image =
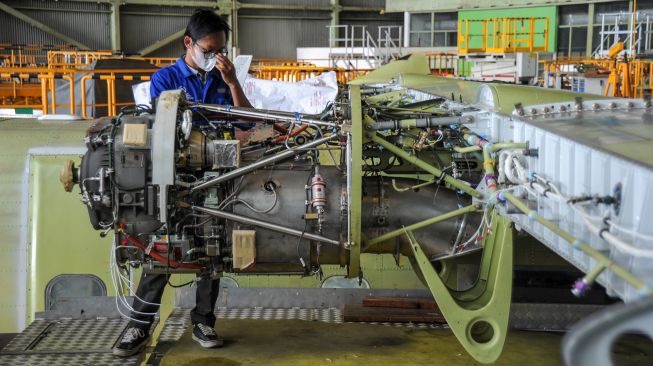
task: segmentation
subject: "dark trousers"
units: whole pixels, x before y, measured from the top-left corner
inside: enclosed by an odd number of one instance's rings
[[[191,319],[193,324],[200,323],[214,327],[216,319],[213,312],[219,293],[219,279],[212,280],[209,276],[202,276],[196,283],[196,306],[191,312]],[[132,305],[135,311],[146,313],[155,313],[159,310],[159,305],[153,305],[145,303],[143,301],[155,304],[159,304],[170,275],[162,274],[147,274],[143,272],[136,292],[136,296]],[[145,323],[130,321],[130,326],[134,326],[148,331],[154,320],[154,316],[132,312],[130,317],[147,322]]]

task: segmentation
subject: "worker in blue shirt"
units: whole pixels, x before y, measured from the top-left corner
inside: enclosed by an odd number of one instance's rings
[[[226,44],[229,31],[229,26],[223,18],[211,10],[197,10],[191,17],[187,26],[184,38],[185,53],[175,64],[161,69],[152,76],[150,93],[153,100],[166,90],[185,89],[187,100],[194,102],[251,107],[237,79],[234,66],[227,58]],[[125,357],[133,355],[143,349],[149,340],[150,329],[170,275],[164,274],[146,274],[142,273],[132,307],[129,324],[120,341],[113,350],[114,355]],[[191,320],[193,324],[193,339],[206,348],[221,346],[224,340],[216,334],[214,328],[216,319],[213,313],[219,290],[219,279],[213,279],[208,275],[204,275],[196,281],[196,306],[191,312]]]
[[[164,91],[169,90],[182,89],[186,92],[187,98],[190,102],[196,102],[216,104],[226,104],[241,107],[251,107],[236,76],[235,67],[227,57],[228,51],[226,45],[229,29],[228,25],[220,16],[209,10],[198,10],[191,18],[184,37],[185,54],[173,65],[165,67],[153,74],[150,86],[150,95],[152,99],[156,98]]]

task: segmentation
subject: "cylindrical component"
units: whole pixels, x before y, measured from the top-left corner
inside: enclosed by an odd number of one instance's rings
[[[401,120],[381,121],[371,124],[368,128],[372,130],[386,130],[391,129],[396,130],[400,129],[423,128],[446,126],[453,124],[459,124],[461,120],[457,117],[429,117],[417,119]]]
[[[210,104],[196,104],[197,107],[212,111],[235,116],[258,118],[264,120],[268,120],[289,122],[334,127],[338,125],[334,122],[329,122],[305,117],[298,113],[290,115],[286,112],[277,111],[261,110]]]
[[[277,154],[244,167],[237,169],[195,186],[190,189],[193,191],[210,187],[220,183],[234,179],[258,169],[300,153],[304,152],[306,150],[323,144],[330,140],[334,139],[338,135],[332,134],[318,139],[297,147],[292,148]]]
[[[242,216],[219,210],[211,209],[203,207],[192,206],[192,210],[197,211],[228,220],[248,225],[256,226],[267,229],[302,238],[327,244],[340,245],[340,241],[331,239],[318,235],[282,226],[272,223]]]
[[[326,195],[326,185],[324,180],[322,176],[319,172],[319,168],[316,167],[315,173],[311,179],[310,190],[311,188],[311,203],[314,208],[319,209],[323,209],[327,202]]]
[[[347,246],[351,243],[352,234],[351,230],[352,226],[352,217],[351,212],[352,204],[351,206],[352,169],[352,136],[351,132],[347,133],[346,150],[345,154],[346,156],[346,185],[347,225]]]

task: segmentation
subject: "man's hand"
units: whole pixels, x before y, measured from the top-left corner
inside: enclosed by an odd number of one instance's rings
[[[224,81],[228,86],[232,87],[238,84],[239,82],[237,78],[235,68],[233,64],[225,55],[221,54],[217,54],[217,62],[216,66],[220,72]]]

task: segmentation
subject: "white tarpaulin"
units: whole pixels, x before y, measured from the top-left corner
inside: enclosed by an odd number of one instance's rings
[[[334,101],[337,95],[338,89],[336,73],[331,71],[310,79],[297,82],[288,82],[264,80],[253,78],[247,78],[243,88],[246,95],[253,107],[261,109],[268,109],[309,114],[317,114],[323,111],[327,104]]]
[[[337,95],[338,87],[336,73],[331,71],[309,79],[298,82],[289,82],[265,80],[249,77],[241,84],[248,99],[254,108],[277,110],[307,114],[317,114],[323,111],[327,104],[334,101]],[[132,86],[134,98],[137,104],[149,105],[150,98],[149,93],[150,81],[141,83]],[[251,55],[245,58],[239,59],[236,67],[239,79],[247,74],[242,72],[247,69],[251,60]]]

